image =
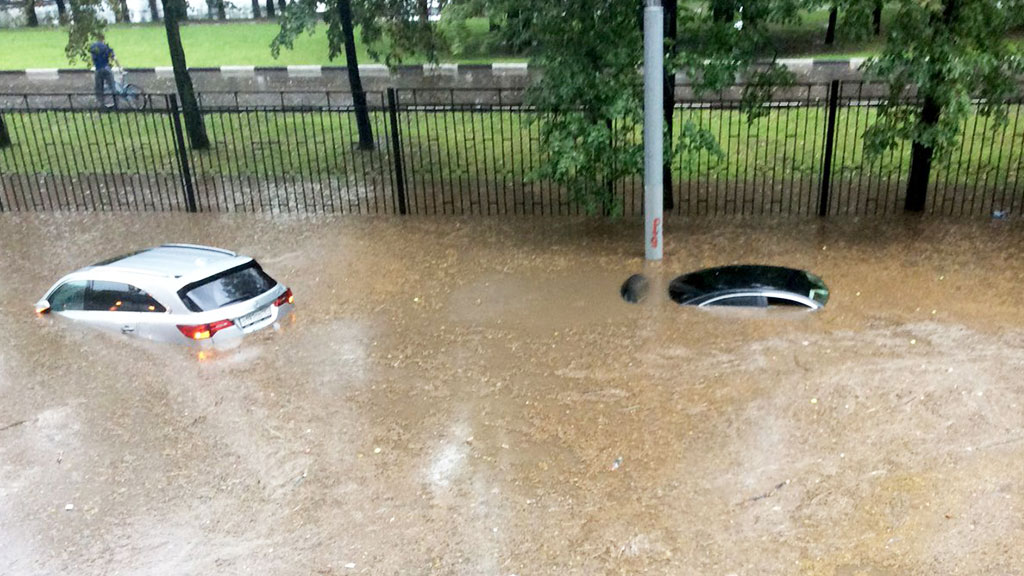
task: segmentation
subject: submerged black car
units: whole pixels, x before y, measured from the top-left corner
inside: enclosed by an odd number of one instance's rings
[[[812,309],[821,308],[828,302],[829,290],[820,278],[808,272],[784,267],[756,265],[737,265],[705,269],[674,278],[669,287],[670,298],[679,304],[699,306],[729,306],[762,307],[778,305],[803,306]]]

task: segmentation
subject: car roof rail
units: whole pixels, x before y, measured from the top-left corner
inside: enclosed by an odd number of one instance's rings
[[[183,243],[165,243],[159,247],[178,248],[185,248],[208,251],[226,255],[233,257],[237,256],[237,253],[229,250],[208,246]]]

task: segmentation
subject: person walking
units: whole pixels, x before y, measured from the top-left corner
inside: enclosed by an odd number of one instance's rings
[[[110,108],[114,107],[113,96],[110,104],[105,103],[105,89],[108,85],[112,95],[116,87],[110,63],[120,66],[113,49],[105,43],[105,37],[102,32],[96,35],[97,41],[90,45],[89,50],[94,67],[94,73],[95,95],[100,107]]]

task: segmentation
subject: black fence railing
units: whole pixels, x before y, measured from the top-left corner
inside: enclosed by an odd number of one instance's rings
[[[535,177],[543,158],[536,112],[523,104],[522,90],[408,89],[367,94],[375,149],[360,151],[351,94],[342,92],[203,92],[200,101],[212,146],[207,150],[191,150],[181,132],[181,116],[174,96],[149,95],[144,110],[99,111],[91,94],[0,95],[0,211],[87,210],[393,214],[572,215],[584,210],[560,187]],[[871,159],[864,155],[864,131],[875,119],[882,91],[875,85],[835,82],[794,86],[778,92],[761,117],[751,123],[741,109],[738,89],[700,100],[682,90],[676,102],[674,132],[679,135],[686,125],[712,132],[721,150],[682,152],[672,160],[674,211],[677,215],[870,215],[902,212],[909,165],[909,144]],[[1012,101],[1005,125],[974,114],[961,128],[961,146],[934,164],[926,212],[949,215],[1017,214],[1024,206],[1024,189],[1017,189],[1024,158],[1024,124],[1019,123],[1020,101]],[[635,176],[607,184],[627,215],[641,214],[642,180]],[[639,142],[640,127],[624,133]]]

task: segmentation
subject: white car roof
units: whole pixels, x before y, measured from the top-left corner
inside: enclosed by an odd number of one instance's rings
[[[176,290],[188,284],[251,261],[250,257],[240,256],[233,252],[213,247],[183,244],[166,244],[161,246],[107,260],[81,269],[67,275],[61,282],[87,278],[120,281],[137,285],[148,285],[158,278],[160,284]]]

